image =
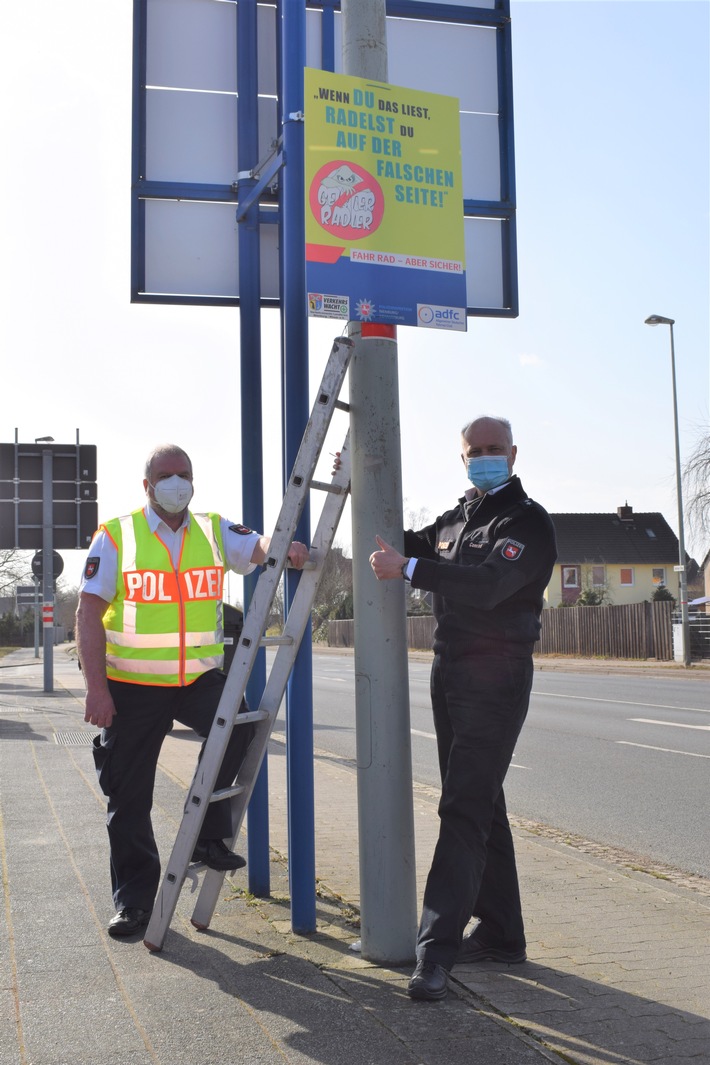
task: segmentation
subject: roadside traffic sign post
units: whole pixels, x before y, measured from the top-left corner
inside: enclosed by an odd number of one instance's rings
[[[55,550],[48,554],[43,550],[35,552],[31,564],[32,571],[36,579],[38,592],[41,585],[43,592],[42,617],[43,625],[43,638],[45,670],[45,685],[49,682],[49,687],[45,686],[45,690],[52,691],[53,679],[51,673],[53,665],[54,623],[53,611],[54,603],[54,590],[56,581],[63,571],[64,567],[64,562],[61,556]],[[36,606],[35,614],[36,652],[35,657],[39,657],[38,650],[38,628],[39,610]],[[51,559],[51,564],[46,564],[46,558]]]
[[[34,580],[32,585],[16,587],[15,592],[17,613],[24,608],[32,608],[34,617],[34,657],[39,659],[39,626],[40,604],[39,594],[41,573],[35,572],[34,565],[37,554],[33,560],[33,566]],[[62,561],[60,556],[55,553],[55,557]]]
[[[42,580],[44,574],[45,564],[45,557],[43,551],[41,550],[35,553],[31,562],[31,567],[33,574],[37,579]],[[52,551],[52,563],[49,568],[52,574],[52,581],[56,582],[57,578],[62,574],[64,567],[64,562],[61,555],[56,551]]]
[[[35,659],[39,659],[39,599],[40,581],[35,577],[34,586],[34,655]]]
[[[43,591],[43,658],[44,692],[53,692],[53,652],[54,640],[53,607],[54,592],[53,567],[48,564],[43,567],[42,581]],[[42,541],[43,559],[48,560],[53,559],[53,526],[52,487],[53,457],[50,449],[44,448],[42,454]]]
[[[53,548],[77,549],[88,548],[98,523],[96,446],[79,444],[79,430],[75,445],[57,445],[50,437],[37,439],[31,444],[18,443],[16,430],[14,443],[0,443],[0,549],[39,549],[32,560],[33,575],[42,584],[44,664],[44,691],[53,692],[54,582],[63,570],[63,559]],[[35,649],[38,657],[38,611],[36,607],[35,618]]]

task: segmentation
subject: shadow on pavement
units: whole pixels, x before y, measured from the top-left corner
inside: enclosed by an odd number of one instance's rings
[[[194,942],[173,930],[167,949],[154,957],[156,964],[175,966],[216,984],[222,994],[245,1005],[284,1046],[307,1061],[330,1065],[412,1065],[423,1060],[429,1065],[449,1065],[453,1062],[477,1061],[491,1065],[518,1065],[539,1060],[538,1051],[511,1028],[502,1028],[498,1019],[478,1012],[471,1000],[452,994],[441,1003],[413,1003],[405,993],[410,970],[381,969],[351,958],[351,965],[334,955],[332,945],[326,945],[320,961],[281,951],[232,935],[206,933],[218,937],[221,947],[213,947],[201,937]],[[342,956],[343,943],[335,946]]]
[[[697,1055],[698,1063],[710,1046],[710,1021],[706,1018],[642,996],[637,996],[602,983],[581,978],[564,971],[528,961],[514,967],[491,963],[455,967],[453,977],[486,1002],[495,1001],[495,1008],[545,1045],[575,1062],[601,1062],[617,1065],[640,1062],[650,1062],[677,1065],[680,1059],[679,1043],[682,1039],[682,1060],[690,1053]],[[659,966],[658,983],[661,988],[664,980],[673,981],[673,974]],[[647,984],[647,973],[639,974]]]
[[[29,723],[13,719],[4,713],[0,719],[0,740],[25,740],[33,742],[47,742],[47,736],[35,731]],[[17,711],[22,712],[26,713],[26,711]]]

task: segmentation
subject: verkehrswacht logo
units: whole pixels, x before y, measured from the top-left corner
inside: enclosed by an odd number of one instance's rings
[[[309,192],[309,203],[313,216],[324,230],[339,240],[352,241],[369,236],[378,229],[384,213],[384,196],[381,188],[374,176],[357,164],[340,161],[331,161],[322,167],[313,178]]]

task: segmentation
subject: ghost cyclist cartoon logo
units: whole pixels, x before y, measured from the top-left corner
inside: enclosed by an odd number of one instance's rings
[[[310,208],[314,217],[326,232],[340,241],[350,241],[365,238],[375,232],[381,223],[384,211],[384,197],[379,183],[369,172],[357,164],[340,161],[331,161],[318,171],[312,181],[309,192]]]

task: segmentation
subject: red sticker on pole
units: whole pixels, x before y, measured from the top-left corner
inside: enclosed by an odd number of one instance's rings
[[[49,627],[53,626],[53,604],[49,603],[45,603],[42,608],[43,624],[45,627]]]
[[[397,326],[385,323],[375,323],[363,321],[361,325],[361,336],[365,338],[379,337],[397,340]]]

